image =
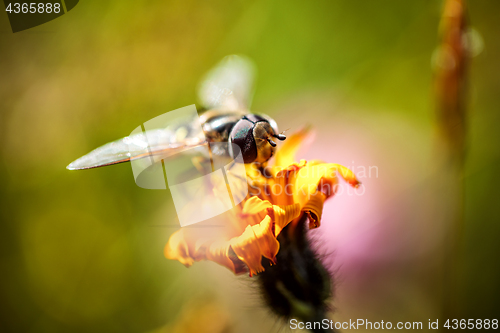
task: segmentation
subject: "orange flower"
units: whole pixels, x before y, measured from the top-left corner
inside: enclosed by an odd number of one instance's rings
[[[304,213],[308,215],[310,228],[316,228],[320,226],[323,205],[326,199],[334,194],[340,177],[355,188],[360,184],[351,170],[338,164],[302,160],[298,163],[294,162],[294,156],[300,144],[307,134],[307,130],[302,130],[288,138],[276,154],[274,165],[259,169],[256,165],[246,165],[249,195],[238,205],[231,210],[210,220],[199,223],[194,227],[186,227],[179,230],[171,236],[165,248],[165,256],[170,259],[178,260],[189,268],[194,262],[206,259],[214,261],[228,268],[236,274],[249,272],[250,276],[264,271],[261,261],[263,256],[275,264],[280,245],[276,237],[290,223],[296,223]]]

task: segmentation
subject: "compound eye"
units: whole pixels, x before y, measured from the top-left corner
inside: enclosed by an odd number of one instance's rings
[[[277,124],[275,120],[269,116],[265,114],[260,114],[261,119],[262,118],[269,123],[275,134],[277,135],[279,132]],[[280,140],[282,140],[281,138]]]
[[[245,114],[245,119],[247,119],[254,123],[262,121],[264,121],[268,122],[268,120],[264,117],[260,115],[254,114],[247,114],[246,116]]]
[[[251,163],[255,161],[257,157],[257,148],[255,140],[253,135],[254,123],[246,119],[241,119],[236,123],[231,131],[230,136],[230,143],[238,145],[241,151],[243,159],[245,163]],[[232,149],[230,144],[229,150],[230,148],[231,155],[233,155]]]

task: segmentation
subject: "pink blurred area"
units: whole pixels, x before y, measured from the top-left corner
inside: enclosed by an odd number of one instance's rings
[[[363,185],[357,191],[341,180],[342,185],[336,195],[326,202],[320,228],[310,231],[310,235],[319,253],[325,255],[324,262],[334,275],[336,286],[335,306],[338,320],[365,318],[376,320],[398,318],[426,320],[438,316],[439,296],[434,293],[436,286],[426,280],[426,273],[431,274],[440,259],[440,247],[445,236],[445,228],[439,227],[440,207],[436,202],[434,179],[439,176],[432,161],[431,130],[394,114],[390,110],[374,112],[347,105],[341,105],[329,94],[316,94],[288,102],[280,108],[277,118],[282,129],[290,128],[289,133],[306,124],[314,125],[314,135],[299,152],[298,158],[309,160],[316,159],[344,165],[356,173]]]

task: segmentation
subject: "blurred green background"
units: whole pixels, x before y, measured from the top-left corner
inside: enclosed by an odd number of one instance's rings
[[[189,318],[196,318],[198,331],[215,332],[275,332],[282,326],[260,306],[254,283],[245,277],[234,278],[231,273],[213,263],[199,263],[188,269],[163,257],[163,248],[177,221],[169,192],[145,190],[135,186],[129,165],[70,173],[64,166],[98,146],[124,136],[141,123],[167,111],[196,103],[196,87],[203,74],[227,54],[245,54],[254,60],[258,70],[253,110],[275,116],[282,129],[293,127],[303,119],[318,127],[322,147],[336,140],[342,131],[344,148],[364,152],[366,164],[380,165],[380,177],[367,183],[381,196],[405,198],[409,205],[387,208],[405,210],[403,217],[397,214],[392,221],[404,229],[422,225],[420,243],[434,236],[443,193],[433,182],[435,175],[420,183],[420,175],[434,172],[436,118],[432,88],[433,71],[430,59],[438,43],[437,33],[442,1],[413,0],[349,1],[159,1],[137,2],[84,0],[66,15],[39,27],[13,34],[5,14],[0,15],[0,194],[1,237],[0,246],[0,316],[2,332],[149,332],[190,331]],[[500,3],[483,0],[469,1],[469,20],[485,47],[470,63],[465,180],[464,260],[460,276],[465,318],[498,318],[500,293],[498,188],[500,181],[497,176],[500,148],[498,89],[500,85],[500,44],[498,18]],[[411,259],[374,261],[383,272],[397,272],[408,284],[392,284],[386,287],[399,296],[397,302],[371,291],[388,282],[382,273],[360,282],[365,293],[352,293],[339,282],[337,307],[342,318],[369,317],[383,307],[397,319],[412,320],[415,315],[439,317],[440,300],[432,296],[439,287],[439,263],[427,263],[435,255],[430,251]],[[334,162],[351,163],[352,156],[344,154],[343,161],[331,155],[318,157]],[[365,219],[379,220],[386,208],[377,209],[370,215]],[[426,221],[405,219],[425,210]],[[398,179],[417,179],[414,185],[401,186]],[[349,312],[363,303],[363,313]],[[392,319],[374,315],[373,320]],[[416,292],[407,285],[420,285]],[[393,168],[384,172],[383,163]],[[424,302],[418,297],[427,291]]]

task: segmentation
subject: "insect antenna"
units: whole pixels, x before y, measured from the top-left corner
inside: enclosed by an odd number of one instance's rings
[[[276,142],[274,142],[271,138],[267,138],[267,140],[272,147],[276,147],[277,146]]]
[[[286,139],[286,136],[283,134],[279,134],[272,136],[278,139],[278,140],[282,141]]]

